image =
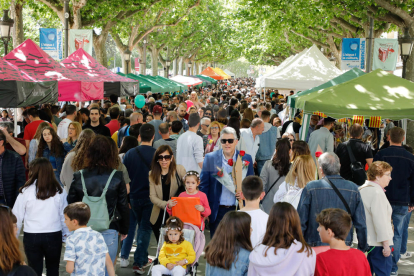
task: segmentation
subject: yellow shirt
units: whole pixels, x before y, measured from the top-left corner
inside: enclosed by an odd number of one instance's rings
[[[118,145],[118,131],[114,132],[114,133],[111,138],[115,141],[116,145]]]
[[[179,261],[186,259],[187,259],[189,265],[195,261],[196,257],[196,256],[195,252],[191,243],[187,241],[184,241],[180,244],[169,244],[165,242],[164,243],[160,251],[159,258],[159,263],[166,267],[167,264],[170,263],[174,264]],[[183,268],[186,268],[186,265],[184,265]]]

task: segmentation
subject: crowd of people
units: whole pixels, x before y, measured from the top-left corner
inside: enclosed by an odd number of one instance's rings
[[[67,273],[74,275],[115,275],[117,262],[121,269],[129,268],[142,275],[149,266],[153,275],[185,275],[201,256],[192,243],[184,239],[187,222],[179,211],[185,207],[197,215],[193,222],[202,234],[208,229],[211,239],[204,249],[207,275],[398,275],[398,261],[413,256],[407,250],[408,228],[414,204],[414,151],[409,145],[403,145],[406,132],[390,119],[385,120],[380,128],[370,128],[368,123],[339,123],[334,118],[312,115],[309,126],[301,126],[303,114],[299,111],[289,120],[288,97],[295,93],[283,94],[276,90],[256,91],[254,80],[249,77],[222,81],[212,88],[192,88],[184,94],[145,94],[146,103],[141,109],[135,106],[133,97],[121,100],[115,94],[104,100],[72,104],[35,106],[18,110],[16,115],[3,109],[0,127],[0,275],[42,275],[45,266],[47,276],[59,275],[63,242]],[[148,250],[152,233],[160,244],[158,259],[149,259]],[[242,160],[241,189],[236,182],[236,165]],[[298,139],[303,127],[309,127],[305,140]],[[21,133],[15,136],[13,120],[17,120]],[[23,229],[23,248],[19,247],[18,237]],[[130,255],[134,242],[136,247],[131,265]]]

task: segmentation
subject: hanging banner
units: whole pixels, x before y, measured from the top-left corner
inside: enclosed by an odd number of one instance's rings
[[[43,50],[54,59],[57,60],[62,60],[63,58],[63,51],[62,34],[62,30],[58,29],[50,28],[40,28],[40,48]]]
[[[139,58],[135,58],[135,70],[138,74],[139,73],[139,69],[140,65],[139,62]]]
[[[81,48],[83,48],[88,54],[92,55],[93,39],[93,30],[85,29],[73,29],[69,30],[69,55]]]
[[[373,70],[380,69],[387,71],[392,71],[396,70],[396,66],[398,57],[399,46],[398,45],[398,39],[375,39],[374,42],[373,68]]]
[[[365,55],[366,43],[365,38],[344,38],[342,41],[342,45],[341,68],[343,70],[349,70],[353,68],[358,68],[365,71],[365,59],[366,59]]]

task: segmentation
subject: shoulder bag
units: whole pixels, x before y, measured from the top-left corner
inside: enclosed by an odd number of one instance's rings
[[[176,194],[175,192],[175,197],[179,197],[179,196],[181,193],[186,191],[185,186],[185,185],[179,176],[176,170],[175,174],[177,182],[178,188]]]
[[[340,192],[334,184],[326,177],[323,178],[323,179],[328,182],[340,199],[344,205],[346,209],[350,216],[352,216],[350,208],[348,204]]]
[[[267,196],[269,192],[279,180],[281,177],[280,175],[276,180],[266,192],[264,198],[263,196],[262,203],[264,201]]]
[[[366,180],[366,176],[365,169],[361,163],[362,162],[360,162],[356,160],[351,148],[350,141],[348,141],[347,145],[347,149],[350,159],[351,163],[352,181],[359,186],[364,184]]]

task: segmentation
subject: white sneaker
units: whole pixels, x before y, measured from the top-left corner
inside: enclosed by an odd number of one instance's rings
[[[126,259],[121,258],[120,261],[120,266],[121,268],[125,268],[129,266],[129,261],[130,260]]]
[[[412,253],[407,251],[406,253],[400,255],[400,259],[407,259],[412,257]]]

